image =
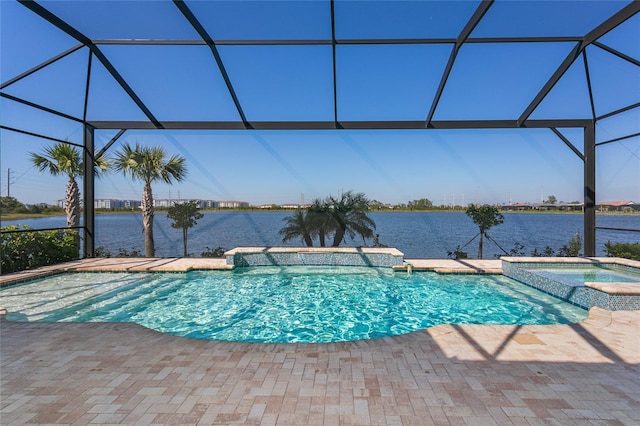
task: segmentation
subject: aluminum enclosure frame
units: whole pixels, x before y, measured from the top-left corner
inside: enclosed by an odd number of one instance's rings
[[[528,118],[574,62],[582,57],[589,76],[585,48],[592,44],[640,67],[640,62],[599,42],[600,37],[640,12],[640,1],[633,1],[584,36],[500,37],[473,38],[469,37],[493,4],[493,0],[482,0],[458,36],[453,38],[393,39],[336,39],[334,0],[330,0],[331,40],[214,40],[183,0],[173,0],[174,4],[201,38],[200,40],[122,40],[108,39],[92,40],[34,0],[16,0],[21,4],[79,42],[76,46],[0,85],[2,89],[42,69],[84,47],[90,49],[83,118],[74,117],[4,93],[0,96],[49,113],[82,123],[84,127],[83,146],[85,169],[83,208],[85,237],[84,256],[91,257],[95,256],[94,178],[92,164],[95,157],[102,154],[127,130],[143,129],[190,130],[371,130],[434,129],[489,129],[549,128],[584,162],[584,256],[594,256],[596,252],[596,223],[595,219],[596,185],[596,146],[639,135],[631,135],[595,144],[595,125],[599,120],[640,107],[638,103],[599,117],[595,115],[590,83],[588,88],[591,101],[592,117],[588,119],[563,119],[533,120]],[[336,45],[377,44],[438,44],[451,43],[453,47],[425,120],[407,121],[346,121],[338,119],[338,99],[336,61]],[[464,44],[477,43],[520,43],[525,42],[572,42],[576,45],[526,107],[515,120],[432,120],[459,51]],[[217,49],[218,45],[332,45],[334,121],[252,121],[247,118]],[[101,50],[100,45],[205,45],[209,47],[239,116],[240,121],[163,121],[158,119],[122,76]],[[87,106],[91,73],[91,62],[94,57],[99,61],[146,116],[147,121],[96,121],[87,119]],[[557,131],[558,128],[582,128],[584,136],[582,153]],[[104,129],[119,130],[118,134],[96,155],[94,149],[94,131]],[[2,128],[52,140],[57,139],[23,130],[0,126]]]

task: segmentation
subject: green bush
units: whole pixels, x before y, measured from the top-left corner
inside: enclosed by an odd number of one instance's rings
[[[552,257],[556,256],[563,257],[576,257],[580,256],[580,251],[582,247],[582,238],[580,233],[576,233],[573,237],[570,238],[569,242],[561,247],[556,254],[554,250],[550,246],[546,246],[542,252],[538,252],[535,248],[531,253],[531,257]]]
[[[580,233],[578,233],[569,240],[568,244],[564,245],[560,248],[558,252],[558,256],[563,257],[575,257],[580,256],[580,251],[582,247],[582,239]]]
[[[0,197],[0,214],[7,214],[21,211],[27,208],[14,197]]]
[[[219,247],[212,249],[207,246],[205,250],[205,251],[202,252],[200,256],[204,258],[204,257],[209,258],[223,258],[224,254],[227,250],[224,248],[219,246]]]
[[[4,233],[8,231],[27,230],[31,228],[24,226],[9,226],[0,228],[1,232],[0,237],[0,253],[1,263],[0,270],[2,274],[30,269],[76,259],[79,257],[79,240],[77,232],[72,230],[60,230]]]
[[[95,257],[102,257],[106,258],[117,257],[143,257],[143,256],[140,250],[135,248],[128,250],[124,248],[119,248],[117,252],[113,252],[109,249],[102,246],[98,246],[95,251]]]
[[[446,256],[450,259],[458,260],[459,259],[467,259],[468,257],[468,253],[461,250],[463,249],[458,245],[453,251],[448,251]]]
[[[0,214],[51,214],[64,213],[63,209],[57,206],[50,206],[44,203],[26,206],[13,197],[0,197]]]
[[[605,245],[606,256],[611,257],[617,257],[640,261],[640,243],[613,243],[609,240]]]

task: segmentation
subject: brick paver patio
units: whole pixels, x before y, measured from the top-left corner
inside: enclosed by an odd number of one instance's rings
[[[444,325],[401,336],[373,340],[330,344],[259,344],[193,340],[162,334],[135,324],[105,323],[25,323],[0,320],[1,363],[0,368],[0,425],[55,424],[261,424],[326,425],[349,424],[429,425],[434,424],[484,425],[535,424],[581,425],[640,425],[640,311],[608,312],[595,307],[587,320],[579,324],[544,326]]]
[[[50,424],[332,424],[475,424],[479,425],[504,424],[640,424],[640,365],[639,312],[608,312],[593,308],[589,319],[580,324],[548,326],[440,326],[406,335],[374,340],[333,344],[253,344],[195,340],[165,335],[134,324],[70,323],[20,323],[1,320],[1,425]]]

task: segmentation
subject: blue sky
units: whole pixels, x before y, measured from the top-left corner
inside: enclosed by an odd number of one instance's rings
[[[437,204],[536,202],[551,195],[562,201],[582,201],[582,161],[549,129],[508,130],[342,131],[128,131],[108,152],[113,153],[123,141],[162,146],[187,158],[188,178],[181,184],[153,186],[156,197],[248,200],[251,204],[305,202],[349,189],[366,193],[370,198],[394,204],[425,197]],[[339,120],[425,120],[453,45],[445,43],[432,45],[338,45],[336,53],[338,100]],[[434,116],[435,120],[488,119],[516,119],[574,46],[569,43],[525,43],[467,44],[461,49]],[[220,46],[219,52],[248,120],[333,120],[332,46]],[[134,46],[100,45],[102,51],[158,119],[238,121],[239,116],[207,46]],[[186,2],[215,39],[292,39],[323,40],[331,37],[328,1],[280,2]],[[356,2],[336,1],[336,38],[367,38],[456,37],[477,6],[477,2]],[[54,1],[42,3],[93,39],[166,38],[196,41],[199,37],[171,2],[76,2]],[[628,1],[545,2],[496,1],[470,37],[582,35],[623,7]],[[0,0],[0,80],[4,82],[76,45],[76,41],[13,1]],[[80,118],[83,112],[88,51],[84,48],[6,88],[4,92]],[[66,179],[40,174],[29,164],[29,152],[43,150],[51,141],[0,129],[0,193],[7,196],[7,172],[10,168],[10,194],[27,203],[53,202],[64,197]],[[597,116],[640,101],[640,68],[595,46],[588,46],[587,54]],[[597,178],[598,201],[629,200],[640,202],[640,137],[598,147]],[[589,118],[591,110],[584,64],[581,59],[571,67],[530,118]],[[93,60],[88,109],[88,120],[146,120],[144,115],[97,60]],[[0,102],[1,124],[80,143],[83,126],[2,98]],[[640,19],[638,15],[599,41],[631,57],[640,59]],[[597,123],[596,137],[599,142],[640,131],[639,108]],[[142,185],[112,173],[96,182],[96,198],[140,199]],[[582,129],[560,129],[566,137],[582,150]],[[96,147],[101,148],[117,131],[96,131]],[[88,11],[94,19],[83,18]]]

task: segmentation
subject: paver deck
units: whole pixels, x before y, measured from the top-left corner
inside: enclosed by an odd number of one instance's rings
[[[640,425],[640,311],[609,312],[593,307],[587,320],[578,324],[541,326],[443,325],[405,335],[365,341],[324,344],[261,344],[195,340],[162,334],[135,324],[107,323],[25,323],[0,320],[0,425],[54,424],[292,424],[296,425],[373,424],[474,424],[478,425],[541,424],[576,425]]]

